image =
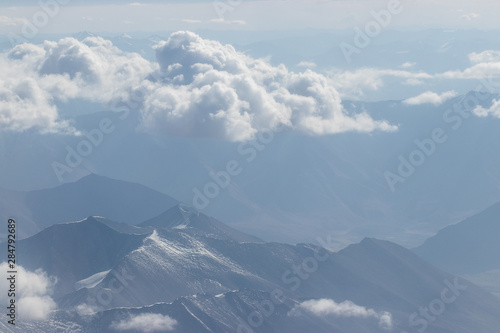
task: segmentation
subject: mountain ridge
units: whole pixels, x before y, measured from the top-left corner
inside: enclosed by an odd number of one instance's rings
[[[440,296],[447,286],[456,284],[460,293],[452,305],[439,317],[439,321],[427,323],[432,329],[455,333],[484,332],[500,324],[500,319],[493,314],[500,312],[499,299],[465,280],[460,279],[429,264],[412,252],[392,242],[369,238],[337,252],[332,252],[311,244],[293,244],[241,242],[200,233],[189,233],[190,228],[157,228],[147,234],[133,235],[119,232],[106,224],[105,218],[92,217],[80,222],[63,224],[47,228],[43,234],[60,233],[55,239],[67,239],[63,247],[50,239],[34,248],[28,244],[42,237],[34,236],[24,241],[21,248],[30,249],[43,256],[51,246],[56,245],[56,253],[65,253],[73,246],[76,239],[87,244],[99,244],[99,234],[108,240],[108,249],[91,245],[104,258],[116,258],[103,265],[83,272],[81,267],[65,266],[64,261],[51,259],[46,267],[30,266],[47,270],[51,263],[59,263],[75,276],[67,286],[73,284],[72,289],[59,289],[55,299],[60,307],[68,310],[54,313],[53,321],[59,318],[66,324],[72,323],[82,327],[81,332],[96,332],[92,327],[109,328],[112,322],[124,320],[130,316],[151,313],[152,307],[163,316],[177,317],[180,331],[187,327],[196,327],[200,331],[234,332],[240,325],[248,325],[247,316],[254,311],[265,311],[254,304],[269,301],[270,294],[277,292],[290,301],[275,303],[276,309],[255,332],[270,332],[295,331],[286,323],[294,323],[297,332],[304,331],[312,320],[318,332],[379,332],[377,321],[310,315],[307,311],[297,318],[287,315],[305,301],[325,299],[339,303],[349,301],[379,313],[386,312],[391,313],[395,329],[411,329],[406,322],[411,314]],[[78,265],[86,266],[95,259],[94,252],[88,252],[78,259]],[[79,309],[91,309],[95,316],[65,315]],[[130,247],[121,252],[125,239],[132,239]],[[97,227],[98,233],[82,232],[82,228],[93,230]],[[110,297],[104,302],[98,300],[106,292]],[[179,220],[167,221],[167,225],[179,225]],[[66,260],[76,260],[70,254]],[[46,333],[55,328],[49,325]],[[58,278],[69,280],[67,275]],[[234,300],[230,295],[238,295]]]

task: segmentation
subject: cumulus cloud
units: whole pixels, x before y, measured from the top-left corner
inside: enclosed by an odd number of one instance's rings
[[[481,17],[481,15],[477,13],[472,13],[465,14],[459,17],[462,19],[467,21],[471,21],[477,19]]]
[[[49,276],[40,269],[33,272],[26,270],[21,266],[16,266],[17,278],[16,282],[17,284],[16,301],[19,317],[23,320],[29,321],[34,320],[46,320],[56,308],[56,304],[51,297],[53,288],[57,280]],[[8,291],[10,283],[6,278],[0,280],[0,288]],[[8,303],[7,293],[2,293],[0,300],[3,305]],[[10,270],[7,263],[4,262],[0,264],[0,270],[5,272]]]
[[[136,316],[130,316],[130,318],[117,322],[113,322],[111,325],[112,329],[123,331],[132,330],[136,330],[147,333],[152,332],[159,332],[172,331],[177,323],[176,319],[173,319],[167,315],[156,314],[152,313],[148,313],[144,314],[140,314]]]
[[[384,86],[384,78],[389,77],[405,79],[408,84],[423,82],[420,80],[432,79],[433,75],[422,72],[412,72],[404,70],[379,69],[375,68],[362,68],[354,71],[342,71],[335,69],[329,72],[328,76],[332,85],[337,89],[343,98],[355,99],[359,99],[363,98],[366,91],[376,91]]]
[[[127,99],[132,86],[142,81],[147,74],[153,70],[152,64],[136,54],[125,53],[114,47],[110,42],[98,37],[90,37],[81,42],[73,38],[64,38],[57,42],[46,42],[41,45],[26,44],[17,45],[7,53],[0,55],[0,69],[3,74],[0,78],[0,129],[16,131],[22,131],[32,128],[37,128],[42,132],[63,132],[76,133],[67,121],[61,120],[55,102],[76,98],[80,98],[101,103],[108,103],[114,100]]]
[[[401,79],[403,84],[418,85],[433,79],[480,79],[500,76],[500,52],[491,50],[470,54],[471,68],[434,74],[404,70],[415,64],[404,63],[401,70],[363,68],[353,71],[332,70],[326,76],[311,70],[313,63],[303,62],[297,65],[309,68],[297,74],[282,65],[273,66],[263,59],[256,59],[235,50],[232,46],[205,39],[191,32],[174,32],[167,41],[159,42],[155,49],[157,61],[152,63],[137,54],[121,51],[109,41],[95,36],[79,41],[73,38],[64,38],[56,42],[47,41],[40,45],[22,44],[0,55],[0,69],[3,74],[0,78],[0,130],[22,131],[35,129],[41,132],[78,133],[67,120],[63,119],[57,105],[72,99],[80,99],[103,104],[109,107],[126,102],[142,116],[140,129],[172,136],[195,136],[240,141],[251,139],[258,131],[287,129],[314,135],[331,134],[348,131],[369,132],[377,130],[392,131],[398,129],[385,121],[377,121],[361,111],[348,113],[342,106],[341,98],[361,99],[366,91],[376,91],[383,87],[386,77]],[[428,103],[439,104],[453,95],[453,91],[439,94],[427,92],[407,100],[408,104]]]
[[[488,50],[478,53],[474,52],[468,55],[469,59],[473,64],[484,63],[496,62],[500,62],[500,51]]]
[[[399,79],[402,84],[415,86],[424,84],[431,80],[448,80],[491,79],[500,77],[500,51],[487,50],[479,53],[472,53],[468,55],[471,66],[461,70],[452,70],[444,72],[432,74],[421,71],[416,72],[408,70],[416,64],[412,62],[403,63],[400,70],[373,68],[368,67],[350,71],[335,69],[328,72],[328,77],[331,83],[337,90],[342,98],[359,100],[363,98],[368,91],[376,91],[380,90],[388,79]],[[445,49],[451,45],[449,42],[442,46]]]
[[[395,127],[384,121],[376,121],[364,112],[347,114],[342,105],[340,96],[331,80],[311,70],[300,73],[291,72],[284,65],[274,66],[262,59],[255,59],[235,50],[232,46],[204,39],[194,33],[181,31],[171,35],[167,41],[160,42],[155,48],[157,63],[151,63],[135,53],[122,52],[109,41],[98,37],[89,37],[80,42],[73,38],[65,38],[55,42],[46,41],[43,45],[23,44],[0,56],[0,68],[4,74],[0,79],[0,128],[19,131],[35,127],[51,132],[72,131],[70,124],[60,119],[57,102],[77,98],[109,105],[120,102],[129,102],[142,116],[141,129],[157,131],[166,135],[211,137],[234,141],[250,140],[258,131],[286,128],[314,135],[330,134],[349,131],[370,132],[375,130],[392,131]]]
[[[289,315],[299,315],[304,311],[320,317],[332,315],[338,317],[363,318],[373,318],[377,320],[379,327],[390,330],[392,327],[392,315],[388,312],[377,312],[372,309],[368,309],[362,306],[357,305],[351,301],[347,300],[338,304],[334,300],[328,299],[320,299],[318,300],[313,300],[305,301],[297,305],[290,311]]]
[[[313,62],[309,61],[302,61],[297,64],[298,67],[313,68],[317,67],[317,64]]]
[[[410,68],[415,66],[417,64],[414,62],[407,62],[403,63],[400,67],[405,68]]]
[[[487,62],[479,63],[468,68],[462,71],[458,70],[453,71],[449,71],[436,75],[436,78],[453,79],[479,79],[491,77],[500,77],[500,61],[498,62]]]
[[[409,105],[432,104],[437,106],[449,99],[458,96],[457,92],[453,91],[448,91],[441,94],[440,95],[431,91],[427,91],[417,96],[409,98],[403,101],[403,103]]]
[[[189,23],[194,24],[202,23],[202,21],[201,20],[193,19],[189,19],[185,18],[185,19],[180,20],[185,23]]]
[[[244,25],[248,24],[243,20],[227,20],[223,18],[218,18],[216,19],[211,19],[210,22],[213,23],[231,24]]]
[[[477,79],[499,77],[500,75],[500,51],[487,50],[479,53],[474,52],[468,55],[470,61],[472,65],[464,70],[457,70],[449,71],[435,75],[436,78],[445,79]]]
[[[495,99],[492,104],[489,108],[484,108],[481,106],[477,106],[473,111],[474,114],[480,117],[485,117],[490,116],[498,118],[500,118],[500,100]]]
[[[0,130],[4,129],[8,129],[16,131],[23,131],[35,127],[39,128],[43,132],[58,132],[70,126],[67,123],[58,119],[58,113],[56,108],[53,103],[53,97],[45,90],[38,85],[37,81],[29,77],[21,78],[13,78],[8,75],[11,70],[5,69],[6,76],[0,80]]]
[[[408,79],[403,82],[405,85],[409,85],[414,86],[421,85],[425,83],[424,81],[416,79]]]
[[[77,97],[104,103],[126,96],[130,87],[141,82],[144,78],[153,68],[149,62],[137,54],[124,52],[113,46],[111,42],[100,37],[89,37],[80,42],[73,38],[65,38],[57,42],[45,42],[43,46],[45,54],[39,61],[36,72],[42,77],[40,79],[46,88],[57,98],[64,99]]]
[[[0,26],[4,26],[11,27],[19,26],[27,23],[28,22],[25,18],[21,18],[9,17],[0,15]]]
[[[194,135],[240,141],[250,139],[259,131],[276,129],[284,127],[311,134],[321,135],[350,131],[369,132],[375,130],[395,130],[396,128],[383,121],[375,121],[364,113],[348,115],[343,108],[339,94],[326,77],[310,70],[300,73],[291,72],[283,65],[273,66],[261,59],[254,59],[236,50],[230,45],[223,45],[218,42],[203,39],[194,33],[186,32],[178,32],[171,35],[168,41],[160,43],[156,48],[156,55],[160,68],[161,78],[152,84],[148,83],[142,89],[147,91],[142,111],[144,128],[181,136]]]
[[[92,316],[98,312],[100,310],[98,306],[94,306],[90,305],[84,303],[79,305],[75,308],[77,314],[81,316]]]

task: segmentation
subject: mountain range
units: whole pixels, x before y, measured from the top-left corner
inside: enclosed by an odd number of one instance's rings
[[[130,224],[135,224],[158,215],[166,208],[174,206],[178,201],[166,195],[150,189],[142,185],[120,181],[91,174],[80,179],[76,182],[64,184],[53,188],[24,192],[5,190],[0,190],[0,219],[5,220],[12,217],[18,222],[17,237],[23,238],[33,235],[47,227],[54,224],[81,220],[91,215],[98,216],[105,216],[110,219]]]
[[[444,121],[445,114],[475,93],[450,99],[440,106],[428,105],[409,106],[402,101],[362,102],[344,100],[344,106],[349,113],[364,110],[376,119],[385,119],[398,126],[398,132],[376,132],[371,134],[345,133],[332,136],[309,136],[284,131],[275,134],[269,143],[234,143],[211,139],[168,137],[136,130],[140,122],[139,115],[133,112],[124,120],[119,113],[105,110],[97,105],[87,107],[92,113],[82,114],[74,119],[76,129],[90,131],[98,127],[103,118],[111,119],[116,129],[77,166],[61,176],[65,186],[77,186],[79,179],[93,173],[115,179],[144,185],[156,191],[156,198],[136,195],[137,201],[121,200],[127,206],[110,212],[72,207],[77,211],[83,209],[82,214],[50,213],[63,215],[52,222],[63,222],[98,215],[128,223],[137,223],[160,214],[169,204],[155,205],[170,196],[193,207],[197,191],[203,192],[208,183],[216,183],[211,175],[225,170],[228,162],[237,160],[242,172],[231,177],[229,186],[219,189],[218,194],[199,210],[238,229],[268,241],[291,242],[313,242],[316,237],[324,232],[335,233],[339,249],[366,236],[389,239],[408,247],[415,247],[441,229],[481,211],[500,200],[500,158],[498,154],[500,140],[497,121],[473,116]],[[52,162],[65,163],[69,147],[74,149],[82,138],[34,134],[20,133],[4,137],[0,132],[0,139],[6,143],[2,157],[12,162],[0,165],[0,183],[7,188],[17,184],[16,192],[1,192],[12,209],[5,208],[0,211],[21,216],[29,225],[31,206],[24,210],[24,196],[34,188],[52,188],[52,194],[61,185],[52,166]],[[389,172],[398,175],[401,161],[420,149],[416,142],[427,142],[434,129],[443,129],[447,141],[437,145],[421,166],[416,167],[410,176],[395,184],[393,193],[385,175]],[[46,203],[50,196],[39,190],[31,194],[41,198],[40,211],[44,206],[65,208],[59,199]],[[130,211],[142,205],[154,205],[146,211],[149,216],[132,215]],[[499,95],[489,94],[483,103],[487,108]],[[51,216],[46,214],[41,226],[46,226]],[[38,160],[36,164],[22,163],[31,158]],[[87,193],[85,197],[91,199],[98,194]],[[33,226],[31,234],[42,229]],[[118,190],[120,196],[131,192]],[[32,143],[28,146],[24,145],[27,139]],[[22,179],[16,176],[22,171]]]
[[[500,233],[500,202],[469,218],[461,222],[447,227],[441,230],[434,236],[429,238],[421,245],[413,249],[413,252],[432,264],[445,270],[462,276],[495,294],[500,295],[500,244],[498,240]]]
[[[58,279],[50,295],[58,307],[46,321],[35,323],[21,320],[18,328],[24,332],[57,332],[61,330],[80,332],[117,332],[128,326],[132,332],[146,331],[149,324],[159,322],[164,331],[186,332],[381,332],[423,329],[432,332],[494,332],[500,325],[500,299],[465,280],[436,268],[408,250],[391,242],[367,238],[338,252],[327,249],[333,237],[324,237],[321,245],[268,243],[235,230],[185,205],[176,205],[163,213],[136,226],[108,220],[102,217],[89,217],[79,222],[56,224],[31,237],[17,242],[23,268],[32,271],[42,270]],[[2,331],[11,332],[10,327],[4,326]]]

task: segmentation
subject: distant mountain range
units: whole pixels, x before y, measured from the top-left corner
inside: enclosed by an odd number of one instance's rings
[[[57,332],[65,329],[74,332],[117,332],[122,327],[131,327],[142,320],[150,323],[155,317],[173,332],[379,332],[413,330],[424,327],[429,332],[494,332],[500,325],[500,299],[466,281],[436,268],[402,247],[390,242],[367,238],[336,253],[312,244],[291,245],[276,243],[265,243],[235,230],[186,206],[176,205],[157,217],[134,226],[108,220],[102,217],[91,217],[79,222],[54,225],[33,236],[18,242],[19,254],[24,268],[33,271],[41,269],[58,279],[52,295],[60,310],[53,312],[49,319],[35,324],[20,321],[18,328],[25,332]],[[431,321],[419,308],[430,308],[436,313]],[[11,332],[10,327],[3,325],[2,331]],[[133,332],[142,331],[136,327]]]
[[[65,182],[75,181],[90,173],[142,184],[192,206],[196,189],[203,192],[206,185],[214,181],[210,174],[224,170],[229,161],[236,160],[243,170],[200,211],[241,230],[268,241],[293,242],[311,242],[325,231],[336,234],[340,249],[367,236],[390,239],[408,247],[415,247],[444,227],[479,212],[500,200],[500,133],[497,120],[471,116],[446,122],[443,115],[466,98],[474,98],[472,93],[466,96],[458,96],[439,106],[429,105],[409,106],[400,101],[366,102],[343,100],[346,110],[353,113],[364,110],[376,119],[384,119],[399,126],[398,132],[365,134],[351,133],[316,137],[286,132],[275,133],[273,141],[257,149],[250,143],[244,144],[194,138],[165,137],[135,130],[140,122],[138,114],[131,112],[127,119],[121,119],[118,112],[104,111],[101,105],[87,105],[87,113],[74,118],[75,128],[90,131],[104,118],[112,119],[117,129],[78,166],[62,176]],[[4,187],[39,188],[60,184],[51,166],[54,161],[65,163],[67,146],[75,148],[81,138],[36,135],[32,138],[26,133],[13,134],[7,137],[0,133],[0,140],[7,140],[2,157],[11,162],[0,164],[0,182]],[[169,205],[157,206],[158,201],[167,200],[165,195],[157,193],[158,197],[143,200],[141,195],[136,196],[137,201],[117,199],[117,204],[125,206],[110,213],[74,207],[75,212],[83,209],[79,219],[95,214],[126,223],[135,223],[159,215]],[[385,177],[386,171],[397,175],[402,158],[408,160],[410,154],[419,149],[415,142],[428,139],[435,128],[441,128],[447,138],[446,142],[436,145],[434,152],[402,182],[396,182],[393,193]],[[47,213],[40,207],[25,209],[13,199],[26,194],[3,192],[1,203],[15,202],[0,211],[21,216],[27,226],[31,223],[30,210],[35,208],[44,215],[43,228],[51,223],[69,221],[78,217],[64,213],[64,206],[59,199],[47,203],[44,192],[37,192],[42,206],[62,208],[61,212]],[[130,213],[137,205],[155,205],[152,209],[142,209],[148,216]],[[487,107],[500,95],[491,93],[482,103]],[[73,106],[63,105],[60,112],[66,110],[73,111]],[[59,214],[61,218],[48,221],[52,214]],[[116,198],[131,191],[118,191]],[[84,196],[91,199],[100,191]],[[65,187],[56,191],[62,194]],[[33,225],[32,231],[40,231]]]
[[[500,296],[500,241],[500,202],[477,214],[472,216],[459,223],[447,227],[441,230],[434,236],[426,240],[421,246],[414,248],[413,252],[434,265],[452,273],[461,275]]]
[[[398,126],[397,132],[346,133],[314,136],[283,129],[277,130],[263,142],[258,134],[254,140],[240,143],[200,137],[176,137],[168,130],[161,134],[141,130],[142,112],[133,107],[128,114],[97,102],[52,96],[59,118],[83,133],[98,130],[105,119],[114,129],[93,140],[84,136],[5,130],[0,131],[0,217],[0,254],[7,259],[7,220],[16,219],[16,267],[0,261],[4,273],[16,268],[16,327],[7,323],[9,277],[0,279],[0,332],[13,333],[100,332],[375,333],[500,333],[500,136],[499,119],[472,115],[475,106],[492,107],[500,98],[490,81],[489,93],[468,92],[474,80],[450,78],[474,62],[470,53],[498,48],[498,32],[437,30],[420,31],[387,31],[348,64],[337,45],[352,38],[351,31],[200,31],[200,35],[230,43],[255,59],[267,57],[272,65],[285,64],[290,71],[303,72],[307,66],[325,74],[337,89],[348,116],[363,114]],[[136,32],[109,38],[115,47],[154,61],[156,44],[167,37]],[[390,96],[417,96],[424,89],[456,96],[440,103],[411,105]],[[242,171],[222,181],[219,175],[236,162]],[[427,74],[449,79],[416,80],[409,77]],[[86,138],[91,149],[81,154],[76,152]],[[72,36],[80,41],[94,34],[83,31]],[[365,80],[365,69],[370,87],[358,85],[356,75]],[[0,41],[1,51],[13,47],[5,38]],[[40,33],[30,41],[41,44],[46,36]],[[44,78],[43,85],[58,84],[49,76]],[[16,92],[22,100],[33,89]],[[449,82],[462,95],[449,91]],[[495,51],[482,53],[492,57]]]
[[[64,184],[50,189],[22,192],[0,190],[0,219],[5,220],[13,216],[18,222],[17,236],[23,238],[32,235],[53,224],[82,220],[90,215],[99,216],[105,216],[110,219],[130,224],[135,224],[158,215],[166,208],[174,206],[178,201],[168,196],[138,184],[116,180],[92,174],[72,183]]]
[[[178,204],[160,215],[139,224],[136,226],[145,228],[149,227],[152,229],[181,229],[185,232],[201,235],[205,235],[213,238],[237,241],[238,242],[263,242],[259,238],[245,234],[227,226],[219,221],[202,213],[201,213],[189,206]]]
[[[457,224],[449,226],[441,230],[434,236],[428,239],[420,246],[413,249],[414,252],[429,262],[447,271],[457,274],[464,274],[477,273],[495,269],[500,269],[500,242],[498,241],[500,236],[500,203],[497,203],[478,214],[474,215]]]

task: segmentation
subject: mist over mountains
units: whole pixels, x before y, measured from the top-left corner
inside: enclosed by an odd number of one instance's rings
[[[500,215],[500,202],[483,211],[460,222],[442,229],[434,236],[429,238],[421,245],[413,249],[415,253],[431,263],[445,270],[462,276],[495,294],[500,296],[500,260],[497,254],[500,250],[496,240],[500,231],[499,219]]]
[[[69,183],[50,189],[25,192],[10,191],[6,190],[1,191],[2,199],[0,203],[2,220],[9,218],[8,214],[15,206],[17,217],[23,221],[18,230],[18,236],[22,238],[32,235],[53,224],[82,220],[90,215],[105,216],[111,219],[130,224],[134,224],[149,217],[153,217],[167,208],[175,205],[177,201],[170,197],[140,185],[118,181],[95,175],[89,175],[74,183]]]
[[[225,172],[229,161],[237,161],[239,173],[231,178],[226,188],[216,185],[214,199],[203,195],[208,205],[199,210],[264,239],[290,242],[311,241],[325,229],[337,233],[345,245],[369,235],[395,240],[414,247],[440,229],[476,213],[499,200],[499,159],[496,146],[499,141],[496,120],[472,116],[453,119],[453,123],[443,120],[443,114],[469,95],[457,97],[440,106],[408,106],[395,101],[373,103],[345,102],[347,108],[364,108],[377,117],[383,117],[400,126],[398,132],[366,134],[345,133],[329,137],[310,137],[287,132],[278,133],[249,143],[234,143],[191,138],[168,138],[134,131],[139,120],[132,115],[123,121],[113,111],[79,116],[75,127],[89,131],[98,127],[103,118],[112,119],[116,127],[82,162],[61,175],[63,181],[75,181],[91,172],[148,186],[193,207],[196,193],[203,192],[208,183],[216,184],[213,174]],[[2,175],[15,174],[14,165],[28,156],[37,156],[39,163],[22,165],[34,180],[40,169],[50,177],[46,180],[54,186],[59,184],[52,165],[55,161],[65,165],[69,147],[75,150],[81,138],[69,137],[39,136],[35,144],[20,151],[25,133],[10,135],[19,139],[18,143],[13,142],[5,153],[12,163],[2,165]],[[421,151],[423,163],[415,167],[409,164],[410,154]],[[430,143],[434,129],[442,129],[443,143]],[[130,217],[112,216],[108,218],[130,222]],[[482,104],[489,105],[497,96],[491,94]],[[139,194],[136,204],[152,204],[156,200],[141,201]],[[159,207],[148,213],[150,218],[160,212]],[[388,182],[387,172],[400,180]],[[412,168],[400,177],[398,169]],[[87,215],[110,215],[96,211]],[[87,216],[72,217],[67,220],[81,219]],[[467,187],[468,191],[449,190]],[[16,195],[6,195],[17,202]],[[419,145],[424,147],[430,156],[424,153]]]
[[[179,30],[165,35],[137,33],[106,37],[87,31],[69,36],[58,35],[18,45],[0,44],[0,220],[15,219],[16,265],[0,260],[0,271],[18,270],[17,286],[12,276],[0,280],[0,304],[10,305],[5,291],[16,287],[17,326],[11,325],[3,314],[0,327],[1,332],[355,332],[391,332],[488,333],[500,331],[500,264],[499,260],[500,212],[500,53],[496,33],[459,30],[389,31],[346,62],[337,45],[351,37],[349,31],[225,32]],[[11,221],[0,233],[3,259],[13,255],[6,236],[12,229]],[[0,15],[0,28],[18,21]],[[221,18],[223,24],[243,24]]]

